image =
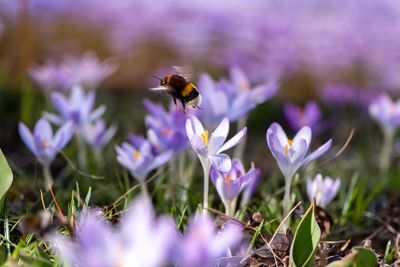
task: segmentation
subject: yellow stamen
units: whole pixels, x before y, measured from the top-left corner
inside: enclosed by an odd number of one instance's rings
[[[141,155],[139,151],[134,151],[133,153],[133,157],[136,159],[138,159]]]
[[[204,144],[207,145],[208,145],[208,137],[209,133],[206,129],[201,135],[201,137],[203,141]]]
[[[231,175],[229,174],[228,173],[225,177],[224,182],[225,180],[225,184],[229,185],[231,180]]]
[[[250,88],[250,84],[248,82],[244,81],[242,82],[241,82],[239,86],[241,88],[239,89],[245,90],[249,90]]]
[[[289,139],[288,140],[288,141],[286,145],[285,144],[284,152],[287,157],[289,150],[289,149],[292,144],[293,144],[293,140]]]
[[[161,131],[164,136],[167,136],[169,133],[170,132],[169,129],[165,128],[161,128],[163,129]]]

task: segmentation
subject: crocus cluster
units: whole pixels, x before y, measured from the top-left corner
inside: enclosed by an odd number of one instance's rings
[[[114,73],[117,65],[109,60],[101,61],[91,52],[87,52],[80,58],[68,57],[58,64],[50,61],[44,65],[31,68],[29,72],[31,76],[40,86],[40,88],[46,91],[59,90],[64,91],[68,91],[76,85],[81,85],[88,89],[94,89],[98,87],[100,83]]]
[[[265,83],[252,86],[249,79],[241,69],[235,67],[230,69],[230,74],[229,79],[225,79],[215,82],[209,75],[205,74],[201,75],[198,82],[198,87],[203,97],[202,109],[199,113],[201,119],[202,119],[210,126],[215,126],[224,118],[228,118],[231,123],[243,117],[259,104],[264,102],[273,96],[277,92],[278,86],[276,79],[274,78]]]
[[[51,244],[64,262],[79,267],[112,267],[116,266],[127,267],[150,267],[165,266],[172,263],[178,264],[178,266],[216,266],[219,258],[227,255],[229,248],[238,244],[241,238],[241,229],[233,224],[228,224],[218,231],[209,217],[200,216],[192,218],[186,233],[182,236],[179,235],[173,222],[172,218],[166,216],[156,217],[152,205],[144,198],[137,198],[122,217],[118,226],[114,227],[103,218],[99,212],[90,210],[80,216],[74,235],[76,239],[72,240],[60,234],[55,234],[50,240]]]
[[[190,116],[186,122],[186,133],[192,147],[198,156],[203,168],[204,180],[203,203],[203,207],[205,210],[208,206],[209,175],[211,166],[217,170],[223,172],[227,172],[231,170],[232,164],[230,157],[227,154],[221,153],[233,147],[239,143],[245,138],[247,131],[246,126],[230,139],[226,141],[229,131],[229,120],[226,118],[223,119],[214,131],[210,134],[208,130],[205,130],[202,124],[198,118],[194,116]]]
[[[324,177],[320,174],[317,174],[314,179],[307,179],[307,194],[310,201],[316,200],[316,204],[321,207],[324,208],[333,200],[337,193],[340,187],[340,178],[333,179],[329,177]]]

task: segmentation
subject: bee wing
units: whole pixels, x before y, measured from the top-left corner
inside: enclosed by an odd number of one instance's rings
[[[192,71],[190,67],[186,66],[173,66],[173,68],[178,75],[184,78],[188,81],[191,81],[193,71],[192,73]]]
[[[168,86],[159,86],[157,87],[151,88],[148,90],[155,91],[167,91],[172,89]]]

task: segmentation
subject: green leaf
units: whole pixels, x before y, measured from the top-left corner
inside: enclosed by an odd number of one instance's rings
[[[13,180],[13,175],[10,167],[2,151],[0,149],[0,199],[3,199],[4,197],[11,185]]]
[[[374,252],[369,249],[361,247],[355,247],[357,248],[353,248],[352,252],[350,253],[345,257],[341,260],[333,262],[326,267],[373,267],[377,266],[378,262],[377,258]]]
[[[321,231],[315,219],[314,205],[312,203],[304,215],[297,228],[290,250],[290,259],[289,266],[302,267],[307,267],[312,266],[314,262],[314,258],[318,243],[321,235]]]

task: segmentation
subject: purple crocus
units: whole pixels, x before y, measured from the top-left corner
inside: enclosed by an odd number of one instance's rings
[[[184,113],[174,107],[171,107],[169,112],[164,109],[162,105],[154,103],[148,100],[144,100],[144,104],[149,113],[145,117],[145,122],[148,129],[147,136],[154,146],[160,152],[168,150],[172,150],[176,153],[178,153],[187,147],[188,143],[186,135],[185,128],[186,117]]]
[[[329,177],[323,178],[321,174],[317,174],[314,179],[307,180],[307,192],[309,200],[313,201],[314,197],[316,200],[316,204],[321,207],[324,208],[331,202],[336,195],[340,187],[340,178],[333,179]]]
[[[233,216],[236,208],[236,201],[234,201],[241,191],[245,188],[259,175],[259,170],[253,167],[247,172],[245,170],[243,165],[241,161],[235,158],[232,162],[232,168],[227,172],[221,172],[215,169],[216,168],[211,168],[210,175],[211,179],[214,184],[221,199],[224,204],[227,215]]]
[[[88,144],[96,150],[101,150],[112,138],[115,134],[118,128],[114,125],[110,126],[107,130],[105,123],[102,119],[100,119],[92,123],[85,125],[83,129],[83,134],[85,139]]]
[[[310,127],[306,126],[300,129],[293,139],[288,139],[286,134],[278,123],[272,123],[268,129],[266,135],[267,144],[285,178],[285,193],[283,203],[284,216],[289,213],[291,205],[290,195],[291,179],[300,167],[318,158],[328,151],[332,144],[332,139],[329,140],[315,151],[306,156],[311,142],[312,132]],[[282,229],[286,231],[290,224],[289,218]]]
[[[116,146],[117,158],[118,162],[124,167],[129,170],[133,177],[142,182],[147,176],[150,171],[159,167],[165,164],[172,156],[172,151],[167,151],[157,155],[152,150],[152,146],[149,141],[144,139],[141,143],[135,146],[135,145],[125,142],[120,146]]]
[[[82,267],[110,267],[117,266],[128,267],[137,266],[152,267],[163,266],[170,262],[172,248],[174,248],[177,241],[177,233],[172,219],[168,217],[164,217],[156,218],[152,205],[145,199],[139,198],[127,209],[127,213],[122,218],[118,227],[114,227],[109,223],[97,212],[90,210],[80,216],[75,233],[75,240],[72,240],[60,234],[53,235],[50,241],[54,249],[65,263],[75,266]]]
[[[315,151],[306,156],[311,142],[312,132],[310,127],[305,126],[300,129],[293,139],[288,139],[286,134],[278,123],[272,123],[268,129],[266,135],[267,144],[286,180],[290,180],[301,166],[306,164],[318,158],[328,151],[332,144],[332,139],[329,140]]]
[[[50,61],[42,66],[36,66],[30,69],[29,73],[32,77],[44,90],[49,91],[54,90],[69,91],[73,86],[78,85],[84,86],[85,88],[94,89],[105,79],[115,72],[116,68],[116,64],[108,60],[102,62],[96,57],[94,53],[87,52],[80,58],[74,58],[70,57],[66,58],[61,62],[57,64]]]
[[[225,117],[210,135],[208,130],[205,130],[202,124],[198,119],[198,118],[192,115],[186,120],[186,132],[189,140],[193,148],[196,152],[202,162],[210,162],[213,167],[218,170],[224,172],[228,172],[232,166],[231,158],[226,154],[221,153],[235,146],[245,138],[247,131],[247,127],[245,127],[228,141],[226,141],[229,131],[229,120]]]
[[[216,231],[214,224],[208,216],[203,215],[192,219],[189,224],[188,229],[177,247],[176,260],[179,266],[205,267],[212,266],[218,266],[219,258],[226,257],[229,255],[228,250],[240,242],[242,235],[241,229],[232,223],[228,223],[224,228],[219,231]]]
[[[216,82],[208,75],[204,74],[199,77],[198,87],[204,99],[202,107],[204,109],[201,113],[202,118],[206,121],[209,126],[214,126],[225,117],[227,118],[232,122],[237,120],[244,116],[259,104],[264,102],[273,96],[277,92],[278,84],[274,78],[270,82],[251,87],[250,83],[247,77],[241,69],[235,67],[230,69],[230,76],[229,80],[223,80]]]
[[[315,132],[320,130],[321,124],[320,126],[322,115],[321,117],[321,112],[316,102],[315,101],[311,101],[306,103],[305,107],[303,108],[290,103],[284,105],[284,114],[291,128],[296,131],[300,130],[303,126],[308,126]]]
[[[105,111],[105,107],[101,106],[93,111],[95,99],[95,92],[91,91],[86,94],[81,86],[74,86],[68,98],[61,93],[55,92],[51,94],[51,100],[54,108],[58,111],[59,115],[48,113],[44,114],[49,120],[56,124],[62,124],[63,122],[71,120],[79,127],[80,127],[94,121],[100,117]]]
[[[369,104],[369,112],[372,117],[381,127],[383,131],[394,132],[400,125],[400,100],[394,101],[386,94],[382,94]]]
[[[203,168],[204,181],[203,202],[203,208],[205,213],[207,212],[208,204],[209,176],[211,166],[220,171],[225,172],[229,171],[232,167],[232,163],[230,158],[227,154],[223,154],[222,152],[236,145],[243,140],[247,132],[247,128],[245,127],[229,140],[225,142],[229,131],[229,121],[226,117],[222,120],[215,130],[210,136],[208,130],[205,130],[201,122],[193,115],[186,120],[186,132],[192,147],[198,156]]]
[[[26,125],[20,122],[19,125],[19,133],[22,140],[29,149],[35,156],[42,165],[49,165],[53,161],[55,157],[67,144],[70,140],[74,132],[74,126],[72,122],[67,122],[53,135],[52,128],[50,124],[45,118],[41,118],[36,124],[34,128],[33,133],[28,129]]]

